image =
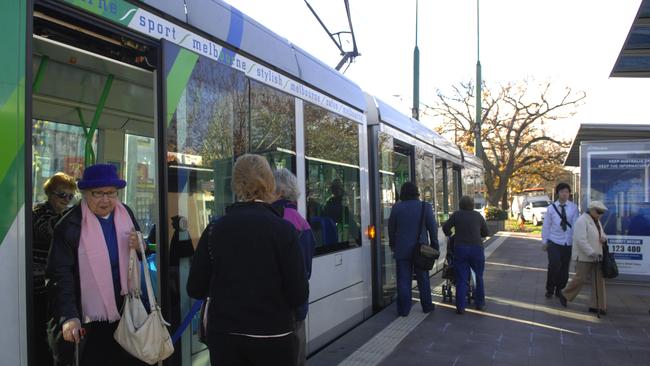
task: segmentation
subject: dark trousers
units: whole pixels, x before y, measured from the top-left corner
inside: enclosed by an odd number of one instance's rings
[[[104,322],[93,322],[82,325],[86,332],[82,345],[80,365],[91,366],[141,366],[148,365],[132,356],[121,347],[114,339],[113,335],[119,322],[112,323]]]
[[[48,319],[47,298],[47,294],[43,291],[35,291],[33,305],[34,303],[34,329],[33,333],[34,341],[34,349],[31,358],[35,361],[34,365],[45,366],[54,365],[54,360],[47,341],[47,323]]]
[[[476,284],[474,296],[476,305],[481,306],[485,305],[485,301],[483,275],[485,264],[485,260],[484,249],[482,245],[473,245],[459,244],[454,246],[454,258],[453,263],[456,270],[456,308],[459,310],[464,310],[466,306],[467,289],[470,273],[470,269],[474,271],[476,279]]]
[[[404,259],[400,260],[396,260],[397,302],[398,315],[403,316],[407,316],[410,311],[412,303],[412,274],[415,273],[423,312],[429,312],[433,308],[430,283],[428,271],[421,271],[414,269],[411,259]]]
[[[571,261],[572,247],[567,245],[560,245],[549,241],[547,248],[548,260],[548,264],[546,288],[547,292],[557,294],[566,287],[569,276],[569,268]]]
[[[237,335],[225,334],[209,335],[208,340],[208,345],[210,356],[211,366],[259,366],[276,365],[297,366],[298,339],[293,333],[282,337],[259,338]]]

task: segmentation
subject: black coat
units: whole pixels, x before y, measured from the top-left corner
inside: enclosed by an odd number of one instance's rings
[[[298,241],[298,234],[293,225],[282,218],[268,204],[251,202],[235,204],[228,209],[227,214],[209,225],[202,234],[192,261],[187,287],[188,295],[199,300],[210,296],[211,300],[208,310],[208,335],[219,333],[235,333],[259,335],[281,334],[293,331],[294,327],[293,310],[308,300],[308,285]]]
[[[48,290],[51,315],[61,324],[66,321],[73,318],[81,318],[80,285],[78,259],[78,249],[81,231],[82,213],[81,206],[78,204],[64,215],[55,227],[47,263],[46,276],[48,280]],[[140,229],[130,208],[124,204],[132,220],[136,230]]]

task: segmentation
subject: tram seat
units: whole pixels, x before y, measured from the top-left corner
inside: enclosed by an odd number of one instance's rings
[[[317,238],[317,242],[320,241],[321,245],[325,246],[334,244],[338,243],[338,235],[335,221],[332,218],[320,216],[314,216],[310,218],[310,224]]]

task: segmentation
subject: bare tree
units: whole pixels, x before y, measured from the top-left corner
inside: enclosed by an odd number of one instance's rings
[[[568,86],[559,91],[550,82],[540,83],[524,81],[497,86],[493,90],[484,85],[482,99],[482,123],[481,140],[484,148],[483,161],[489,203],[507,208],[507,190],[512,177],[534,176],[538,178],[551,179],[555,168],[549,168],[561,164],[569,142],[550,137],[546,132],[546,124],[572,116],[585,97],[585,92],[575,92]],[[436,128],[438,132],[454,139],[457,144],[470,151],[474,150],[475,104],[475,86],[470,82],[453,86],[452,95],[446,96],[439,91],[436,105],[427,108],[435,116],[442,117],[442,124]]]

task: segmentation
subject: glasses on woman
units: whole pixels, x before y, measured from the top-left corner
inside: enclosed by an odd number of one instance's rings
[[[54,195],[61,199],[73,200],[71,199],[73,199],[75,195],[73,193],[59,192],[54,192]]]
[[[110,198],[112,199],[117,197],[118,193],[118,191],[91,191],[92,196],[95,198],[100,198],[105,197]]]

